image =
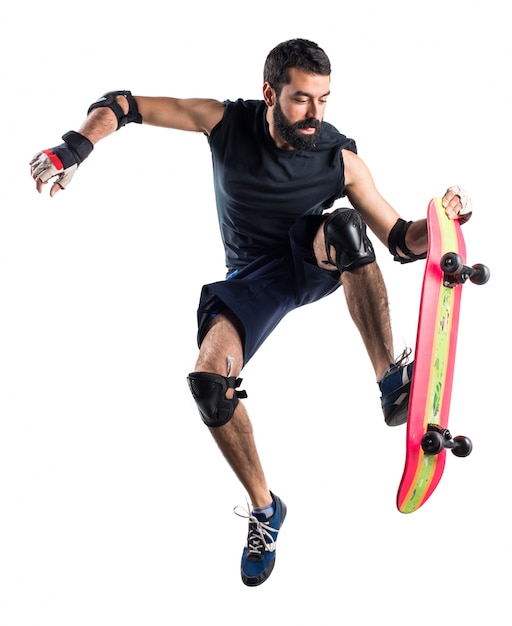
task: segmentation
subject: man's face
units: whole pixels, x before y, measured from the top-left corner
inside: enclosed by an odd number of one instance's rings
[[[328,76],[314,75],[300,71],[295,68],[291,68],[290,73],[291,82],[284,86],[279,97],[275,102],[272,113],[275,129],[284,143],[281,147],[304,150],[313,149],[319,136],[325,108],[330,90],[330,80]]]

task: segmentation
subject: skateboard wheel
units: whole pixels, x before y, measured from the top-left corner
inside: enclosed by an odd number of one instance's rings
[[[436,431],[428,431],[423,437],[421,442],[422,448],[425,454],[430,455],[436,455],[440,453],[444,448],[444,438],[442,434]]]
[[[488,267],[482,264],[476,264],[472,266],[474,272],[470,277],[471,282],[475,284],[480,285],[485,284],[489,280],[490,276],[490,271]]]
[[[471,452],[473,447],[472,442],[468,437],[464,436],[457,436],[453,438],[453,444],[452,452],[455,456],[460,457],[464,457],[468,456]]]
[[[443,272],[449,275],[454,275],[459,274],[463,271],[464,264],[461,256],[454,252],[450,252],[443,255],[440,262],[440,266]]]

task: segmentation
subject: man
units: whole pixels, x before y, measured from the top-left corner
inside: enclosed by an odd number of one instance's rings
[[[412,364],[403,355],[395,361],[385,285],[366,231],[367,225],[400,263],[424,258],[427,245],[426,221],[405,222],[379,193],[364,162],[356,155],[356,143],[322,120],[330,90],[330,61],[319,45],[304,39],[294,39],[277,45],[267,56],[264,69],[263,101],[226,101],[133,96],[130,92],[109,92],[92,105],[79,132],[70,131],[63,136],[65,144],[37,153],[31,162],[31,172],[39,192],[51,180],[50,196],[67,186],[80,163],[92,152],[94,144],[125,125],[134,122],[206,134],[212,155],[217,209],[228,269],[227,279],[203,287],[198,310],[198,360],[188,382],[202,419],[249,495],[253,511],[248,511],[249,531],[241,562],[242,581],[250,587],[265,582],[274,567],[276,537],[287,513],[283,501],[269,490],[255,445],[249,418],[241,400],[246,392],[238,390],[241,370],[284,316],[293,309],[326,296],[343,284],[349,310],[364,342],[379,384],[385,421],[392,426],[406,421]],[[447,213],[452,219],[462,216],[461,191],[450,189],[442,198]],[[325,213],[343,195],[349,199],[352,207]]]

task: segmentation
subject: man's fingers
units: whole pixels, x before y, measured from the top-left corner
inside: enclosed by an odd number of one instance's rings
[[[40,179],[36,179],[36,188],[39,193],[41,193],[43,189],[43,185],[46,183],[43,183]]]
[[[50,197],[54,197],[55,194],[63,188],[58,182],[54,182],[50,190]]]
[[[470,219],[472,212],[472,203],[470,197],[464,189],[457,185],[449,187],[443,198],[443,204],[447,216],[453,219],[459,219],[461,225]]]

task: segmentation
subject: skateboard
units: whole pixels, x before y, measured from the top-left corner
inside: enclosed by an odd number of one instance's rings
[[[455,456],[464,457],[470,454],[473,446],[471,440],[465,436],[453,437],[448,429],[448,424],[456,350],[462,285],[468,280],[476,284],[485,284],[491,275],[486,265],[476,264],[469,268],[466,264],[466,248],[459,221],[447,218],[440,198],[435,198],[429,203],[427,216],[428,232],[428,249],[421,294],[413,373],[411,386],[406,438],[406,454],[405,465],[397,496],[397,509],[404,514],[414,512],[424,504],[436,488],[443,474],[448,448]]]

